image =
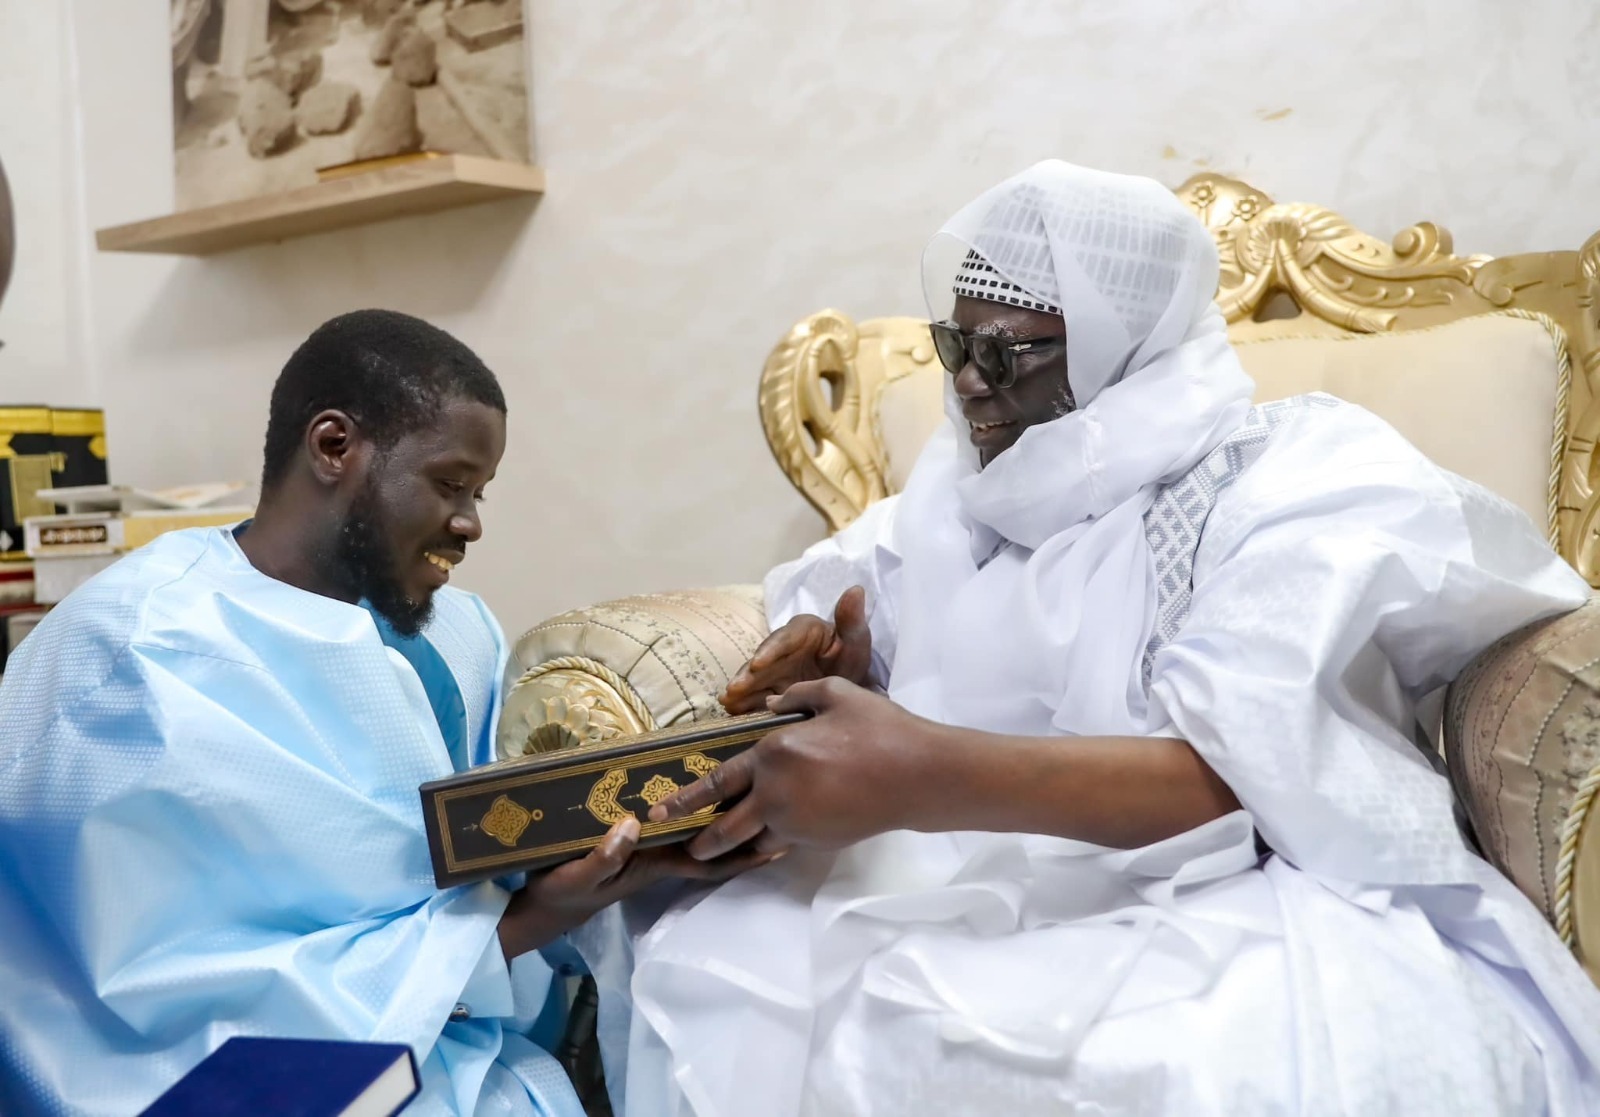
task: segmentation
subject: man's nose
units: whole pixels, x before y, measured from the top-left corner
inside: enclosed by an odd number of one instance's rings
[[[969,359],[954,378],[954,389],[959,398],[964,400],[980,398],[992,395],[993,390],[979,371],[974,361]]]
[[[448,527],[452,534],[463,538],[469,543],[478,541],[482,534],[482,523],[475,504],[470,511],[458,511],[452,515]]]

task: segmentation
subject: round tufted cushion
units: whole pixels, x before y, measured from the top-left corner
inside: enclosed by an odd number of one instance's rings
[[[1446,714],[1446,755],[1452,779],[1487,857],[1527,894],[1573,947],[1593,977],[1600,982],[1600,826],[1591,807],[1600,777],[1600,596],[1575,612],[1513,633],[1479,656],[1450,688]]]
[[[760,585],[743,585],[637,596],[611,601],[552,617],[529,630],[514,644],[506,702],[499,724],[497,751],[504,757],[599,741],[614,736],[726,715],[715,699],[768,632]]]

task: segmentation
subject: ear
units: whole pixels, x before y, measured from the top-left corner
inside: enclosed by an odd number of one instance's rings
[[[337,487],[349,477],[358,476],[366,470],[371,446],[361,434],[355,421],[346,412],[330,409],[317,414],[308,424],[305,443],[312,472],[319,482],[330,487]]]

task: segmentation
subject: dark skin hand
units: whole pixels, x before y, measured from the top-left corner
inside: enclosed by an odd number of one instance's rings
[[[664,879],[681,879],[718,882],[775,859],[782,854],[750,849],[711,859],[694,858],[680,844],[635,851],[641,824],[631,816],[614,825],[598,847],[582,858],[529,877],[524,886],[512,896],[499,925],[499,938],[506,961],[548,943],[580,925],[602,909]]]
[[[840,598],[832,625],[817,616],[799,616],[768,637],[722,697],[729,711],[811,711],[810,720],[782,727],[750,749],[651,808],[652,821],[680,818],[718,802],[737,801],[687,846],[691,855],[710,860],[742,848],[779,852],[794,845],[835,849],[890,830],[995,832],[1052,835],[1117,848],[1135,848],[1175,836],[1240,808],[1228,786],[1186,741],[1168,738],[1012,736],[946,726],[916,716],[879,694],[863,689],[871,662],[864,593],[858,586]],[[1049,344],[1017,356],[1015,385],[994,389],[970,360],[954,374],[953,386],[982,465],[990,464],[1031,426],[1052,421],[1071,409],[1065,344]],[[956,300],[954,320],[963,331],[1020,342],[1065,336],[1060,315],[964,297]]]
[[[774,712],[811,711],[811,719],[779,728],[753,747],[651,808],[652,821],[679,818],[717,802],[739,801],[689,843],[690,855],[711,860],[748,844],[758,851],[780,851],[796,845],[832,849],[898,828],[926,832],[977,831],[1053,835],[1116,848],[1136,848],[1182,833],[1239,808],[1233,793],[1185,741],[1164,738],[1010,736],[942,725],[916,716],[882,696],[837,677],[797,683],[768,705]]]
[[[741,714],[766,709],[767,700],[782,694],[795,683],[836,675],[860,686],[868,685],[871,665],[871,640],[867,622],[865,589],[858,586],[846,591],[839,599],[832,623],[812,614],[799,614],[766,638],[720,696],[720,702],[730,713]]]
[[[328,597],[354,601],[367,591],[349,582],[329,557],[338,554],[334,543],[357,495],[370,492],[399,590],[412,600],[430,595],[448,578],[424,557],[430,552],[456,563],[483,532],[476,503],[495,473],[506,443],[504,414],[477,402],[454,399],[438,410],[432,425],[404,436],[382,454],[350,415],[336,410],[322,411],[309,420],[299,451],[275,489],[266,493],[240,544],[255,568],[279,580]],[[667,878],[720,881],[772,859],[766,853],[749,850],[717,860],[694,859],[679,845],[638,851],[639,821],[628,817],[613,827],[599,846],[583,858],[530,877],[510,901],[499,923],[499,938],[507,960],[552,941],[608,905]]]

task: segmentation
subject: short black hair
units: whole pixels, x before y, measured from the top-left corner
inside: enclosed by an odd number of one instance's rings
[[[348,413],[365,436],[386,450],[404,436],[425,427],[446,403],[465,398],[506,413],[505,397],[494,375],[470,349],[447,332],[420,319],[395,311],[368,309],[337,316],[316,329],[291,355],[273,387],[265,442],[262,490],[269,490],[284,476],[314,415],[332,408]]]

